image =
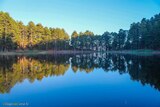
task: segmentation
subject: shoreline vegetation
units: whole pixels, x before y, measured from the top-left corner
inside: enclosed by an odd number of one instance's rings
[[[84,54],[97,53],[101,53],[116,54],[123,54],[138,55],[145,55],[143,56],[148,55],[160,55],[160,51],[150,50],[130,50],[114,51],[102,51],[104,52],[100,51],[86,51],[80,50],[78,51],[74,50],[76,51],[72,50],[55,50],[57,51],[53,50],[45,50],[47,51],[41,50],[15,50],[17,51],[4,52],[0,52],[0,55],[4,56],[9,55],[47,55],[51,54],[56,55],[56,54],[60,55],[67,54]]]
[[[75,31],[70,35],[62,28],[45,27],[41,23],[35,24],[35,23],[31,21],[26,25],[22,24],[24,23],[20,21],[15,21],[9,14],[9,13],[4,12],[0,12],[0,55],[23,54],[63,54],[80,53],[99,52],[112,53],[135,54],[159,54],[160,48],[160,14],[155,15],[155,16],[150,18],[150,19],[143,18],[140,22],[135,23],[135,22],[131,24],[129,30],[126,30],[120,29],[119,32],[109,32],[107,31],[100,35],[96,35],[92,32],[88,30],[84,32],[79,32]]]

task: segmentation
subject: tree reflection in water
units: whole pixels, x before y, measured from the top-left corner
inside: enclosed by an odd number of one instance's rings
[[[93,71],[96,67],[98,69],[102,68],[104,71],[109,72],[119,72],[119,74],[121,74],[128,73],[130,76],[132,80],[137,81],[144,85],[149,84],[156,89],[160,90],[160,56],[139,56],[133,55],[111,54],[105,54],[95,53],[93,54],[88,54],[66,55],[47,55],[25,56],[0,56],[0,93],[9,93],[11,89],[15,84],[23,82],[23,80],[28,79],[31,83],[35,81],[36,80],[41,80],[45,77],[52,76],[57,76],[64,75],[67,70],[68,70],[70,65],[71,65],[72,71],[76,73],[77,71],[89,73]]]

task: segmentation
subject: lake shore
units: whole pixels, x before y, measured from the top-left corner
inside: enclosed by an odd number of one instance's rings
[[[10,51],[4,52],[0,52],[0,55],[39,55],[43,54],[41,55],[45,54],[43,55],[48,54],[77,54],[88,53],[92,53],[96,51],[81,51],[67,50],[55,50],[57,51],[53,50],[17,50],[15,51]]]
[[[43,54],[41,55],[50,54],[79,54],[94,53],[102,53],[117,54],[126,54],[141,55],[160,55],[160,51],[150,50],[130,50],[114,51],[108,51],[104,52],[94,51],[83,51],[77,50],[79,51],[69,50],[55,50],[57,51],[53,50],[45,50],[47,51],[43,50],[17,50],[15,51],[10,51],[4,52],[0,52],[0,55],[36,55]]]
[[[160,51],[154,50],[147,50],[141,49],[143,50],[129,50],[115,51],[107,51],[107,53],[113,53],[117,54],[115,53],[120,54],[136,54],[134,55],[139,54],[147,54],[145,55],[149,54],[160,55]]]

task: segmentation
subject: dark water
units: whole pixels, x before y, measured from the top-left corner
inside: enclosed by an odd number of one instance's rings
[[[0,106],[11,105],[22,105],[30,107],[57,107],[61,106],[84,107],[114,107],[112,106],[121,107],[160,107],[160,56],[140,56],[130,55],[108,54],[81,54],[79,55],[48,55],[26,56],[0,56]]]

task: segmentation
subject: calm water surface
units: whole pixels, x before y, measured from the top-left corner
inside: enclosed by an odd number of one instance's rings
[[[140,56],[130,55],[108,54],[102,54],[94,53],[96,54],[64,55],[47,55],[25,56],[0,56],[0,106],[4,106],[4,104],[16,104],[25,103],[29,107],[58,107],[62,106],[83,107],[106,107],[110,106],[123,107],[160,107],[160,56]]]

